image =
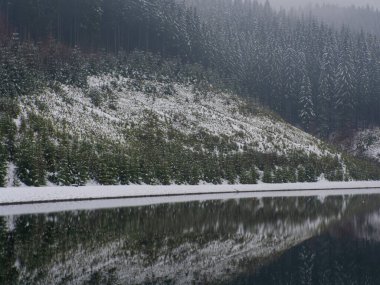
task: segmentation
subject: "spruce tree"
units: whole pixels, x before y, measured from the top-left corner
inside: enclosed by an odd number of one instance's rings
[[[255,169],[256,168],[253,168],[246,171],[243,171],[243,172],[240,177],[240,183],[243,184],[257,184],[258,175]]]
[[[128,185],[130,182],[131,184],[131,168],[130,170],[128,160],[129,160],[128,156],[125,153],[121,153],[117,158],[118,178],[119,183],[122,185]]]
[[[42,186],[46,184],[46,165],[43,152],[41,148],[41,142],[37,141],[33,133],[29,129],[26,134],[24,134],[18,147],[16,158],[17,174],[19,179],[28,186]]]
[[[299,166],[297,170],[297,182],[307,182],[307,177],[305,169],[303,166]]]
[[[59,166],[57,170],[56,177],[55,179],[58,184],[58,185],[69,186],[73,184],[73,180],[72,173],[70,169],[70,167],[68,159],[68,155],[65,152],[61,158],[59,162]]]
[[[339,63],[338,64],[336,78],[336,89],[335,104],[337,120],[337,126],[339,131],[345,133],[350,130],[354,127],[354,115],[356,104],[355,98],[354,81],[354,68],[353,64],[351,40],[348,31],[342,30],[343,38],[340,49]]]
[[[105,152],[100,154],[97,160],[96,173],[96,180],[99,184],[104,185],[116,185],[118,182],[118,169],[116,164],[116,160],[114,155],[108,152]]]
[[[264,170],[263,177],[263,182],[266,183],[273,183],[274,181],[273,175],[272,174],[272,170],[268,167],[267,166]]]
[[[300,106],[300,111],[299,115],[303,126],[305,130],[310,131],[313,125],[315,116],[313,99],[312,96],[312,92],[311,83],[309,77],[306,75],[304,75],[302,80],[299,100]]]
[[[368,116],[369,106],[371,98],[371,86],[370,63],[372,59],[372,55],[370,53],[367,40],[362,32],[359,38],[357,44],[354,56],[355,68],[356,68],[354,89],[355,87],[355,95],[357,102],[357,107],[355,111],[356,115],[355,117],[356,123],[355,121],[356,127],[362,128],[367,126],[368,122]]]
[[[327,138],[330,133],[332,129],[331,123],[333,116],[333,111],[332,105],[334,97],[335,84],[335,75],[333,57],[334,57],[332,48],[328,47],[325,47],[323,53],[321,64],[321,71],[319,79],[318,103],[316,107],[318,108],[318,133],[322,138]]]

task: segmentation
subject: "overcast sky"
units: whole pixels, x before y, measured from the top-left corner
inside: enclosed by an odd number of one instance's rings
[[[343,6],[351,6],[349,5],[364,6],[369,5],[380,9],[380,0],[269,0],[270,3],[277,7],[280,6],[285,7],[283,8],[288,8],[292,6],[296,7],[309,4],[312,3],[317,3],[321,4],[326,3],[331,4],[335,4]],[[260,1],[265,2],[265,0]]]

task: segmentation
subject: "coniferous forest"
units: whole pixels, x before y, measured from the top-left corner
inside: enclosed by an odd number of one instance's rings
[[[380,25],[379,18],[380,14],[379,7],[375,8],[368,5],[364,6],[352,6],[342,7],[337,5],[329,4],[317,4],[313,5],[309,5],[303,8],[297,9],[293,9],[290,13],[302,14],[306,15],[311,14],[316,17],[320,20],[336,27],[346,26],[354,31],[359,32],[362,30],[372,34],[379,37],[380,33]]]
[[[90,178],[103,184],[132,183],[196,183],[200,180],[219,184],[223,178],[234,184],[237,177],[250,183],[256,182],[260,170],[268,182],[315,181],[321,173],[328,173],[332,180],[348,179],[335,166],[340,164],[337,157],[320,164],[320,158],[305,158],[304,154],[294,155],[294,159],[248,152],[230,152],[235,148],[221,139],[218,144],[225,144],[225,156],[211,156],[206,152],[195,153],[179,148],[153,129],[143,146],[137,144],[133,150],[105,143],[99,145],[65,134],[55,132],[54,127],[37,116],[21,122],[19,126],[14,122],[20,112],[16,103],[20,96],[30,96],[48,85],[51,89],[59,83],[85,87],[87,76],[121,69],[127,62],[136,69],[144,70],[151,74],[161,73],[178,81],[191,76],[222,89],[234,92],[249,101],[274,111],[287,121],[323,139],[328,139],[331,135],[348,136],[356,129],[380,125],[380,40],[369,31],[331,26],[311,16],[296,16],[292,13],[272,9],[269,3],[261,4],[255,1],[231,0],[51,0],[0,0],[0,139],[0,185],[4,184],[5,161],[16,161],[19,179],[27,185],[44,185],[47,177],[53,183],[66,185],[83,184]],[[379,172],[375,164],[365,161],[356,161],[349,164],[352,169],[358,168],[365,169],[365,174],[355,174],[359,179],[375,179]],[[185,153],[194,164],[192,168],[177,159],[179,153]],[[155,59],[154,67],[144,65],[147,57]],[[235,161],[238,166],[231,168],[229,161]],[[300,170],[300,166],[304,160],[310,161]],[[109,148],[117,150],[110,155]]]
[[[63,59],[92,55],[100,56],[104,53],[130,52],[137,49],[157,53],[164,57],[177,57],[187,63],[198,63],[214,72],[222,84],[273,109],[289,121],[303,126],[307,130],[324,137],[334,131],[347,132],[355,128],[380,124],[379,110],[380,102],[379,40],[371,33],[351,31],[347,28],[333,28],[310,17],[288,16],[286,12],[273,10],[268,2],[263,5],[253,1],[208,0],[202,1],[193,0],[189,1],[159,0],[148,1],[130,0],[120,1],[116,0],[102,1],[73,0],[69,1],[3,0],[0,4],[1,17],[2,61],[2,82],[6,82],[13,75],[5,68],[12,63],[13,68],[29,73],[25,69],[29,67],[51,74],[63,72],[59,62]],[[13,35],[13,39],[29,45],[20,47],[23,61],[17,67],[11,62],[9,46],[9,35]],[[3,94],[11,94],[4,89]]]

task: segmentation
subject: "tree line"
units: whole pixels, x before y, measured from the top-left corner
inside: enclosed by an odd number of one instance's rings
[[[315,182],[323,174],[326,179],[332,181],[377,179],[380,175],[380,171],[375,165],[368,162],[344,158],[344,165],[338,156],[319,157],[313,153],[309,155],[301,151],[296,151],[287,155],[281,155],[274,153],[261,153],[246,145],[244,152],[239,150],[238,145],[230,142],[227,138],[213,136],[206,133],[185,135],[169,127],[165,131],[160,128],[156,119],[152,117],[141,125],[125,130],[125,137],[129,139],[126,144],[109,141],[95,137],[78,137],[57,131],[51,122],[39,116],[30,113],[27,118],[22,118],[18,129],[11,117],[2,117],[0,121],[0,137],[2,142],[0,150],[0,187],[6,185],[6,167],[9,160],[16,165],[14,187],[22,183],[29,186],[41,186],[51,183],[58,185],[84,185],[91,180],[103,185],[154,184],[185,184],[196,185],[202,182],[215,184],[230,183],[255,184],[260,180],[266,183]]]
[[[321,20],[336,27],[346,26],[357,32],[364,31],[372,34],[378,37],[380,36],[380,23],[379,21],[380,13],[379,9],[369,6],[364,6],[362,7],[353,5],[344,7],[332,4],[316,4],[314,5],[308,5],[302,8],[292,10],[292,13],[299,14],[307,15],[311,13],[312,15]]]

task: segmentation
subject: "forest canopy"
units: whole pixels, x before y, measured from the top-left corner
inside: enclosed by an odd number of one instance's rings
[[[197,63],[215,74],[208,80],[218,79],[218,83],[244,96],[261,103],[282,115],[286,120],[322,137],[327,137],[333,132],[348,133],[353,130],[380,124],[380,56],[379,41],[375,36],[365,32],[355,32],[346,27],[337,29],[321,22],[312,17],[300,17],[272,9],[268,2],[262,4],[255,1],[207,0],[192,0],[186,1],[162,0],[0,0],[0,18],[2,39],[11,39],[34,44],[33,53],[56,52],[59,44],[62,51],[54,57],[71,58],[69,65],[81,61],[77,58],[92,54],[110,54],[129,53],[136,50],[152,52],[166,58],[178,58],[184,63]],[[42,67],[54,73],[59,69],[60,63],[55,62],[52,67]],[[3,60],[7,61],[9,51],[3,48]],[[44,64],[53,64],[49,60],[42,56]],[[65,46],[69,51],[63,52]]]

